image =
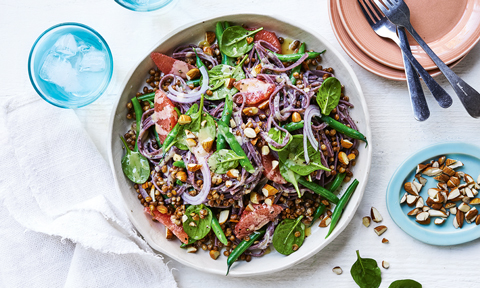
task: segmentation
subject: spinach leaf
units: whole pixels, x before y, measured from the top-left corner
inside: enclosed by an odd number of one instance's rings
[[[238,91],[234,86],[230,89],[226,87],[225,82],[228,78],[233,78],[237,81],[245,78],[245,74],[242,68],[244,61],[248,58],[245,56],[242,60],[237,66],[233,67],[228,65],[222,64],[216,66],[212,68],[209,72],[209,89],[213,92],[212,96],[205,95],[206,99],[211,100],[220,100],[226,98],[226,97],[235,95]]]
[[[125,140],[121,135],[121,139],[127,152],[122,159],[121,163],[123,172],[132,182],[140,184],[145,183],[148,179],[150,175],[150,166],[147,158],[137,151],[133,151],[129,149]]]
[[[189,239],[193,239],[198,240],[202,239],[209,233],[211,229],[212,217],[212,213],[210,209],[203,204],[198,205],[191,205],[186,209],[185,214],[187,216],[187,220],[183,222],[183,228],[189,237]],[[208,212],[203,219],[200,216],[200,212],[203,208]]]
[[[251,36],[255,34],[263,29],[263,27],[253,31],[249,31],[240,26],[233,26],[226,29],[223,34],[221,40],[221,44],[220,48],[221,52],[225,54],[230,57],[237,57],[241,56],[250,51],[253,47],[253,42],[248,45],[246,38]]]
[[[422,286],[419,282],[409,279],[405,279],[403,280],[399,280],[395,281],[390,284],[389,288],[422,288]]]
[[[282,143],[284,138],[287,137],[287,133],[278,129],[275,126],[268,131],[268,136],[273,140],[278,143]],[[291,136],[290,139],[286,146],[280,149],[276,148],[270,144],[267,145],[271,148],[269,149],[271,149],[278,152],[279,151],[281,151],[287,148],[287,147],[293,139]]]
[[[338,105],[341,95],[341,84],[339,80],[334,77],[329,77],[323,82],[318,91],[316,99],[319,106],[321,110],[323,115],[329,115],[334,108]]]
[[[185,130],[189,130],[192,131],[192,128],[195,128],[195,126],[200,125],[199,119],[198,119],[200,115],[198,112],[198,106],[195,102],[185,114],[191,117],[192,121],[192,122],[186,125],[182,125],[179,130],[174,141],[176,147],[182,150],[188,150],[188,145],[187,147],[186,139]]]
[[[297,192],[299,198],[301,198],[301,194],[298,185],[298,180],[300,177],[301,176],[286,167],[286,165],[281,162],[279,164],[279,169],[281,174],[286,181],[294,185],[295,188]]]
[[[283,150],[278,152],[280,162],[282,162],[287,168],[300,175],[306,176],[315,171],[320,169],[330,171],[330,169],[326,167],[321,164],[321,157],[320,152],[315,150],[311,145],[309,141],[307,141],[307,152],[310,159],[310,163],[308,164],[305,163],[304,153],[303,140],[304,135],[293,135],[292,139],[289,145]]]
[[[381,271],[377,264],[377,263],[374,259],[366,258],[361,258],[358,250],[356,251],[357,257],[357,261],[353,265],[350,272],[354,280],[360,288],[378,288],[380,285],[382,280],[381,275]]]
[[[227,149],[222,149],[218,150],[211,155],[208,160],[208,164],[211,170],[218,174],[224,174],[231,169],[236,168],[239,164],[239,160],[245,158],[237,155],[234,151]]]
[[[298,250],[303,243],[305,236],[305,225],[301,221],[303,215],[298,218],[294,220],[292,219],[284,219],[275,229],[272,241],[274,248],[280,253],[284,255],[288,255]]]

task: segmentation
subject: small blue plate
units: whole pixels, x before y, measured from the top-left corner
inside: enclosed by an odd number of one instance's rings
[[[431,160],[437,160],[440,156],[444,155],[448,158],[457,160],[463,162],[465,166],[455,169],[457,171],[462,171],[470,175],[476,180],[480,170],[480,147],[470,144],[454,142],[450,142],[433,145],[424,148],[412,155],[400,165],[393,175],[389,183],[386,196],[387,208],[391,217],[398,226],[405,232],[414,238],[428,244],[442,246],[455,245],[471,241],[480,238],[480,227],[474,223],[470,224],[464,222],[463,228],[455,229],[453,223],[454,215],[450,215],[442,225],[435,225],[433,219],[429,225],[422,225],[416,222],[415,217],[406,215],[415,207],[410,207],[405,203],[400,205],[400,201],[405,192],[404,188],[404,184],[413,180],[415,175],[417,165],[421,163],[427,163]],[[420,194],[425,201],[428,197],[427,189],[436,187],[438,182],[431,177],[423,176],[428,179],[425,187],[423,187]]]

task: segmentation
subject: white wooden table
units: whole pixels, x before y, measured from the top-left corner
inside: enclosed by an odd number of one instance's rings
[[[260,1],[180,0],[170,12],[137,13],[124,9],[111,0],[24,0],[10,1],[2,0],[0,4],[0,98],[36,93],[28,80],[27,63],[29,51],[34,41],[47,28],[60,22],[79,22],[90,26],[98,31],[107,41],[113,53],[115,70],[113,80],[106,94],[89,106],[75,111],[102,155],[106,158],[108,123],[113,104],[118,96],[119,85],[136,62],[166,33],[190,21],[226,11],[262,11],[267,14],[279,14],[316,29],[340,51],[352,66],[361,82],[367,101],[371,118],[373,139],[369,139],[374,149],[371,175],[363,201],[354,218],[346,230],[325,249],[305,262],[278,274],[244,279],[228,278],[201,273],[180,264],[166,257],[180,287],[216,287],[221,285],[231,287],[356,287],[349,273],[350,268],[356,259],[355,250],[359,249],[362,256],[390,262],[391,267],[388,271],[382,268],[383,288],[396,279],[412,278],[418,280],[426,287],[478,287],[476,252],[480,249],[478,241],[450,247],[440,247],[430,246],[413,239],[398,228],[389,217],[385,204],[385,191],[390,177],[399,164],[409,155],[418,149],[427,145],[448,140],[456,140],[480,144],[479,121],[469,117],[455,96],[453,106],[446,110],[439,107],[430,94],[426,92],[432,116],[422,124],[413,119],[408,94],[405,83],[386,80],[369,73],[360,67],[345,54],[335,38],[329,23],[327,0],[309,0],[301,1],[266,0]],[[480,46],[476,46],[454,70],[468,83],[480,90]],[[371,206],[375,206],[385,218],[384,223],[389,229],[383,236],[390,240],[390,244],[383,244],[375,233],[361,225],[361,218],[368,214]],[[331,271],[334,266],[341,266],[345,272],[338,277]],[[439,77],[440,84],[454,96],[453,92],[444,78]]]

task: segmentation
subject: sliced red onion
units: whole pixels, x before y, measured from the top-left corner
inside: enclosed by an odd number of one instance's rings
[[[199,69],[203,77],[202,84],[200,90],[189,93],[185,93],[177,91],[171,86],[167,87],[170,93],[167,93],[167,97],[173,101],[181,103],[190,103],[195,102],[199,100],[201,96],[201,94],[204,94],[208,88],[209,79],[208,74],[208,73],[205,67],[204,66]]]
[[[192,205],[198,205],[204,203],[210,191],[211,185],[211,175],[209,167],[207,161],[206,157],[197,157],[198,162],[201,166],[202,164],[201,170],[203,177],[203,186],[201,190],[196,196],[192,196],[187,192],[183,193],[182,196],[183,200],[188,203]]]
[[[314,136],[311,124],[312,124],[311,120],[313,116],[321,116],[320,111],[320,109],[314,105],[309,105],[305,111],[304,118],[304,127],[303,129],[304,133],[307,137],[304,137],[303,141],[304,147],[304,154],[305,160],[308,165],[309,161],[308,148],[307,138],[310,142],[314,149],[318,151],[318,143]]]

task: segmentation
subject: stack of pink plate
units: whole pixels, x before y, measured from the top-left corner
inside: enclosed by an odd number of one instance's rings
[[[417,31],[440,58],[448,65],[452,67],[459,63],[480,39],[480,0],[404,0],[411,10],[411,23]],[[378,37],[366,20],[356,0],[329,0],[329,12],[331,24],[337,39],[347,54],[362,67],[375,74],[388,79],[406,81],[400,48],[393,41]],[[439,75],[440,71],[416,42],[408,34],[412,53],[427,71],[433,76]]]

